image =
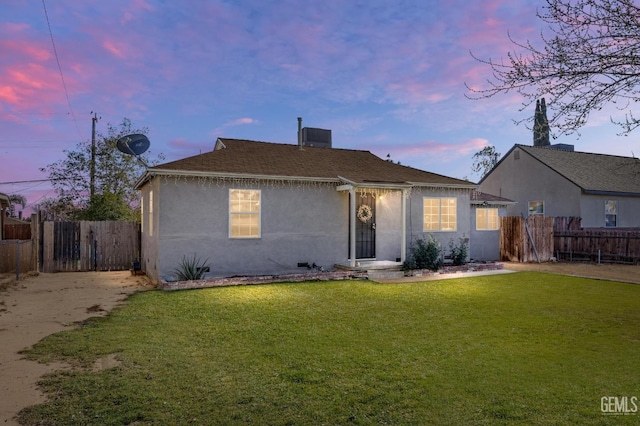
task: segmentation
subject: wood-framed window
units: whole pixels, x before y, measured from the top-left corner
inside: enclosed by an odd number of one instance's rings
[[[261,190],[231,189],[229,191],[229,238],[261,238]]]
[[[528,215],[544,215],[544,201],[529,201],[528,204]]]
[[[617,227],[617,200],[605,200],[605,227]]]
[[[499,213],[498,208],[476,208],[476,230],[480,231],[484,231],[499,230]]]
[[[423,231],[457,231],[457,198],[433,198],[425,197],[423,200]]]

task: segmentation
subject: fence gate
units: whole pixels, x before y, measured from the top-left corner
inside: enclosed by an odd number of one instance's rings
[[[131,268],[133,260],[139,259],[140,251],[140,245],[139,224],[134,222],[108,221],[82,221],[78,222],[43,222],[41,228],[41,264],[42,272],[127,270]]]
[[[549,261],[553,255],[553,218],[540,215],[534,215],[527,217],[500,217],[500,257],[501,261],[523,262]]]

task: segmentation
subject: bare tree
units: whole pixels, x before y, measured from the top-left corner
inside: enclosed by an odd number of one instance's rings
[[[473,157],[472,172],[476,174],[480,175],[481,179],[496,165],[501,155],[501,154],[497,152],[494,146],[485,146],[484,148],[474,154]]]
[[[541,32],[541,43],[519,42],[508,36],[515,48],[504,60],[482,59],[472,56],[492,69],[493,77],[487,80],[488,88],[474,89],[467,85],[471,93],[468,97],[472,99],[486,98],[515,91],[524,97],[521,111],[526,109],[541,97],[546,97],[553,112],[548,123],[562,134],[579,133],[578,129],[585,125],[591,112],[601,110],[605,105],[614,104],[624,115],[624,119],[610,119],[622,128],[621,134],[628,134],[640,125],[640,119],[633,115],[633,105],[640,100],[640,8],[631,0],[546,0],[546,4],[536,15],[547,24],[549,33]],[[515,123],[533,120],[529,117]]]

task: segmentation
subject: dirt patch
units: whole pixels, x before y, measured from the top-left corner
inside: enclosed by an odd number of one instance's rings
[[[106,356],[101,358],[100,358],[93,363],[92,371],[96,372],[113,368],[117,367],[121,365],[121,363],[118,359],[116,354],[110,354]]]
[[[566,262],[526,263],[522,263],[504,262],[504,269],[516,271],[532,271],[574,276],[640,284],[640,266],[634,265],[612,264],[594,264],[590,263]]]
[[[119,272],[62,273],[29,276],[17,283],[14,276],[0,275],[0,369],[0,396],[0,425],[17,425],[14,417],[22,408],[44,402],[46,397],[37,389],[36,383],[43,374],[68,367],[57,363],[46,365],[24,359],[18,352],[31,346],[50,334],[77,327],[91,317],[103,316],[120,304],[131,294],[138,291],[152,288],[145,277],[131,275],[129,271]],[[111,355],[97,361],[94,368],[103,369],[117,366],[118,361],[115,355]]]

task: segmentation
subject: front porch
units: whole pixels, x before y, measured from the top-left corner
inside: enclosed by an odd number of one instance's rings
[[[403,262],[398,262],[386,260],[363,260],[359,261],[355,261],[355,265],[351,266],[351,262],[344,263],[335,265],[336,269],[352,271],[397,271],[402,270]]]
[[[338,270],[352,271],[354,272],[366,274],[367,278],[374,281],[378,280],[397,279],[404,277],[405,273],[402,262],[398,262],[386,260],[363,260],[361,261],[356,261],[354,266],[351,266],[351,262],[340,264],[336,264],[335,267]]]
[[[412,185],[406,182],[366,182],[357,183],[341,177],[339,178],[346,183],[335,188],[340,192],[349,192],[349,237],[348,262],[335,267],[345,267],[355,271],[382,270],[391,269],[400,270],[406,258],[407,248],[407,201]],[[374,259],[395,259],[400,261],[382,260]]]

